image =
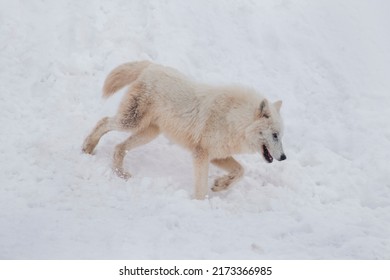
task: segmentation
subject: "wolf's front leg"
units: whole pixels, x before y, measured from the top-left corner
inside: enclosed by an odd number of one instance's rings
[[[194,166],[195,188],[195,198],[199,200],[203,200],[206,196],[208,192],[208,177],[209,161],[208,152],[201,148],[198,148],[194,151],[193,156]]]
[[[213,191],[219,191],[224,190],[228,188],[234,183],[238,181],[243,175],[244,174],[244,170],[242,166],[232,157],[231,156],[223,159],[214,159],[210,162],[216,166],[224,170],[228,171],[228,174],[216,179],[212,188]]]

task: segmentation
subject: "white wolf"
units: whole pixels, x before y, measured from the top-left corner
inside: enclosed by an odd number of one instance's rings
[[[132,176],[123,169],[123,160],[128,151],[149,142],[162,133],[175,142],[190,150],[193,156],[195,183],[195,199],[204,199],[208,192],[208,176],[209,162],[228,172],[225,176],[216,179],[211,190],[216,191],[224,190],[243,176],[243,167],[231,156],[234,154],[260,152],[267,162],[271,163],[274,158],[280,161],[286,159],[282,146],[283,126],[280,115],[281,101],[271,103],[253,90],[236,86],[224,87],[216,87],[193,82],[174,69],[155,64],[147,61],[140,61],[120,65],[111,72],[106,79],[103,91],[103,96],[108,97],[124,87],[130,85],[128,90],[120,104],[117,114],[113,117],[106,117],[99,121],[91,133],[85,140],[83,146],[83,152],[91,154],[103,135],[112,130],[131,131],[132,135],[126,140],[116,146],[113,158],[113,169],[118,176],[126,179]]]

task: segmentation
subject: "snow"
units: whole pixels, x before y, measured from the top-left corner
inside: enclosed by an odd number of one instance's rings
[[[227,1],[124,1],[78,1],[62,0],[54,1],[0,0],[0,125],[2,129],[0,136],[0,259],[390,259],[390,173],[388,162],[390,147],[390,33],[389,2],[377,0]],[[237,155],[246,170],[245,178],[227,192],[211,193],[204,202],[192,199],[193,186],[192,163],[189,153],[162,137],[129,153],[124,164],[134,176],[126,182],[115,176],[110,169],[113,147],[128,136],[124,133],[114,132],[103,137],[94,156],[81,154],[81,144],[96,122],[104,116],[113,114],[120,99],[120,94],[107,101],[101,99],[101,86],[109,71],[123,62],[146,59],[174,67],[198,81],[216,84],[243,84],[257,89],[273,101],[283,99],[282,113],[285,123],[284,147],[288,160],[268,164],[258,155]],[[210,169],[209,183],[223,173],[215,168]]]

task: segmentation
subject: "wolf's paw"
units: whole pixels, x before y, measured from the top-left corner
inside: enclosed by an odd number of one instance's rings
[[[84,142],[82,148],[82,152],[88,154],[92,154],[94,149],[96,145],[93,144],[88,141],[88,137]]]
[[[207,198],[209,196],[206,194],[200,193],[196,193],[194,197],[196,200],[203,200]]]
[[[82,152],[88,154],[92,154],[93,150],[93,146],[92,148],[91,145],[87,145],[82,147]]]
[[[118,177],[123,179],[127,181],[128,179],[132,177],[130,173],[125,171],[121,168],[114,168],[113,170],[114,172]]]
[[[224,190],[228,188],[232,183],[235,178],[235,177],[230,175],[226,175],[216,179],[214,182],[214,186],[212,187],[212,191],[216,192]]]

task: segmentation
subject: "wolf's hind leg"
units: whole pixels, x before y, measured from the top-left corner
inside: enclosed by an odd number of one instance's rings
[[[244,170],[242,166],[232,157],[228,157],[224,159],[214,159],[210,162],[216,166],[224,170],[228,171],[228,174],[223,176],[216,179],[212,188],[212,190],[216,192],[217,191],[225,190],[226,189],[234,183],[238,181],[243,175],[244,174]]]
[[[116,146],[113,158],[113,171],[120,177],[127,180],[132,175],[129,173],[123,170],[123,164],[124,158],[128,151],[135,148],[148,143],[154,139],[158,136],[160,132],[157,126],[150,126],[145,129],[132,135],[127,139],[121,143]]]
[[[92,154],[92,153],[99,141],[102,136],[108,132],[112,130],[116,129],[115,120],[114,118],[106,117],[105,117],[98,122],[92,131],[86,138],[83,143],[82,150],[83,152],[88,154]]]

